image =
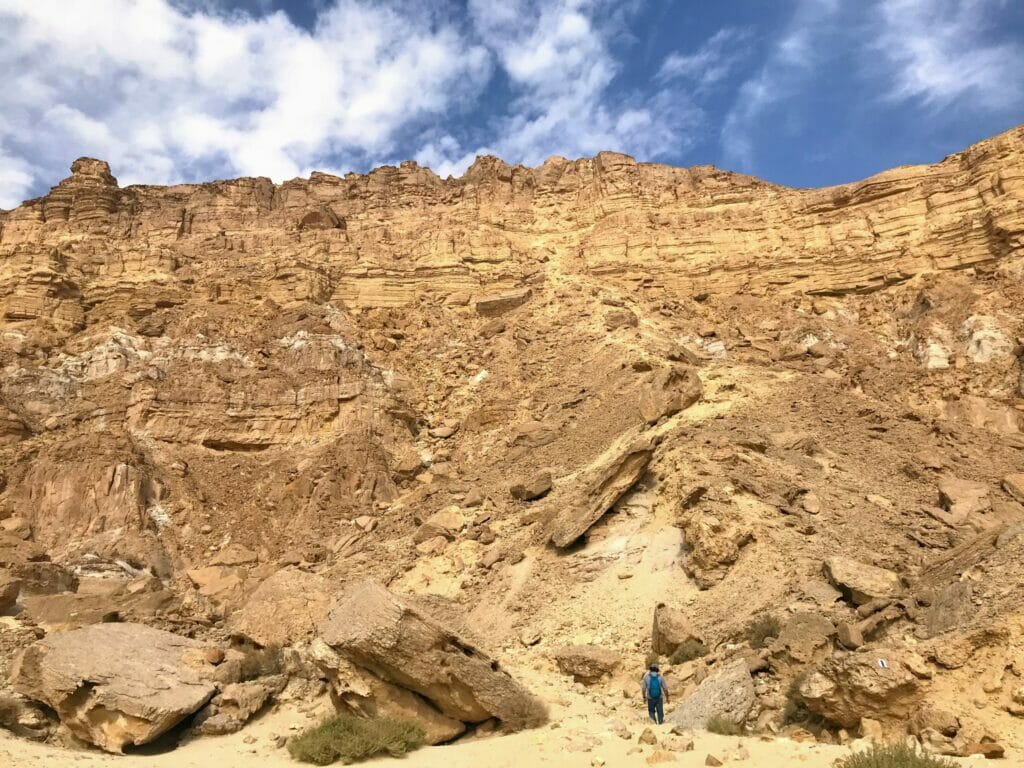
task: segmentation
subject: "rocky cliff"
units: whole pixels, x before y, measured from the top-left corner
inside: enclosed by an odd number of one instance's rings
[[[219,631],[268,576],[290,564],[340,582],[370,576],[401,592],[443,601],[500,644],[538,624],[553,642],[581,635],[630,649],[656,602],[683,601],[709,643],[725,642],[747,616],[796,601],[866,633],[922,618],[930,599],[976,568],[1015,574],[1011,551],[994,545],[1000,533],[1024,522],[1024,510],[1005,482],[1023,463],[1024,128],[1016,128],[930,166],[895,169],[855,184],[816,190],[794,190],[709,167],[671,168],[608,152],[574,162],[555,157],[533,170],[482,157],[460,179],[443,179],[411,162],[342,178],[321,174],[276,185],[263,177],[168,187],[119,187],[106,162],[82,158],[49,194],[0,215],[0,556],[27,593],[84,600],[74,580],[158,578],[163,602],[130,603],[145,620],[188,633]],[[822,562],[837,551],[904,579],[890,603],[920,581],[920,605],[887,614],[835,615],[843,586],[823,577]],[[1019,619],[1020,598],[996,588],[972,596],[983,608],[953,623],[963,631]],[[772,680],[758,687],[762,712],[778,714],[781,682],[794,671],[788,644]],[[54,617],[40,607],[20,618],[41,627]],[[572,593],[587,597],[586,611],[563,602]]]

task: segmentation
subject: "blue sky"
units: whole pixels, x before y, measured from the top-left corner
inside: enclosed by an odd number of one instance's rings
[[[122,183],[168,183],[261,174],[279,181],[321,170],[340,174],[412,158],[444,175],[461,173],[479,153],[536,166],[553,153],[573,158],[608,149],[675,165],[713,164],[793,186],[819,186],[855,180],[895,165],[933,161],[1024,121],[1024,2],[1017,0],[384,0],[0,0],[0,208],[43,193],[66,174],[71,160],[83,154],[107,159]]]

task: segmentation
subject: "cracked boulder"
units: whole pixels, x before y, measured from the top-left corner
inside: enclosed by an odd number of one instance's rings
[[[914,671],[918,666],[913,659],[905,658],[896,650],[872,649],[853,653],[844,657],[829,659],[807,675],[798,690],[809,710],[842,727],[855,728],[863,718],[881,721],[903,720],[921,704],[922,691],[918,678]]]
[[[368,675],[359,679],[357,693],[373,697],[374,687],[411,712],[424,705],[444,718],[432,718],[434,725],[451,728],[452,722],[479,723],[495,718],[513,729],[542,723],[546,716],[543,706],[493,659],[467,640],[411,603],[405,601],[375,582],[366,581],[350,586],[334,604],[320,628],[320,637],[338,656]],[[395,689],[405,690],[413,696],[405,696]],[[343,677],[352,679],[350,672]]]
[[[51,708],[74,735],[109,752],[120,753],[126,746],[147,744],[169,730],[207,703],[217,690],[207,674],[213,670],[202,662],[204,645],[196,641],[143,625],[126,623],[108,623],[85,627],[70,632],[51,634],[25,649],[12,667],[11,681],[16,692]]]

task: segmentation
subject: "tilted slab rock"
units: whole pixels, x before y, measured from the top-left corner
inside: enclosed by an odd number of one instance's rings
[[[826,560],[824,564],[825,575],[858,606],[880,598],[893,598],[899,596],[903,590],[901,580],[895,572],[840,556],[836,556]]]
[[[558,506],[549,523],[549,539],[557,547],[567,547],[577,540],[613,506],[643,475],[653,455],[655,443],[652,437],[644,436],[632,438],[628,435],[615,444],[582,473],[581,477],[572,482],[574,489],[569,495],[562,495],[551,501]]]
[[[500,668],[496,661],[416,607],[404,601],[379,584],[367,581],[350,586],[333,606],[320,627],[320,635],[325,643],[351,662],[387,682],[416,693],[426,699],[447,718],[473,723],[495,718],[513,727],[524,727],[537,724],[545,719],[543,707],[526,689]]]
[[[215,694],[215,686],[205,674],[200,660],[203,645],[196,641],[142,625],[113,623],[93,625],[69,632],[50,635],[25,649],[12,668],[11,679],[15,690],[52,708],[67,727],[78,737],[107,751],[119,753],[128,745],[138,745],[150,742],[202,707]]]
[[[455,718],[446,716],[424,697],[406,688],[387,682],[347,660],[321,640],[317,639],[311,646],[311,651],[317,664],[326,676],[331,688],[332,698],[339,709],[343,708],[363,717],[385,717],[416,722],[424,731],[426,744],[440,744],[451,740],[466,731],[466,724]]]

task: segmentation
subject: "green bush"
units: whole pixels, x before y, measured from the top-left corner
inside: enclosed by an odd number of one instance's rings
[[[714,715],[706,722],[706,730],[712,733],[729,736],[736,736],[742,734],[743,730],[742,725],[727,717],[722,715]]]
[[[670,658],[671,664],[676,665],[705,656],[709,653],[709,650],[704,644],[697,640],[693,639],[688,639],[677,647]]]
[[[297,760],[318,765],[326,765],[339,761],[348,764],[385,754],[395,757],[400,757],[422,746],[426,736],[420,726],[411,722],[386,718],[364,719],[345,714],[339,714],[328,719],[290,740],[287,745],[290,754]]]
[[[781,630],[781,622],[774,616],[767,614],[754,618],[747,626],[745,632],[745,636],[751,648],[756,649],[764,648],[766,641],[770,638],[777,638]]]
[[[813,713],[809,710],[803,697],[799,691],[806,677],[806,673],[801,673],[790,682],[786,692],[786,703],[783,712],[783,722],[786,724],[805,723],[812,719]]]
[[[905,744],[874,745],[867,751],[854,754],[844,758],[836,763],[837,768],[955,768],[955,764],[950,761],[920,753],[914,748]]]

